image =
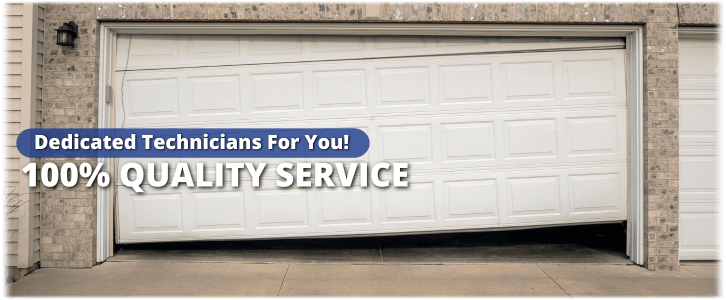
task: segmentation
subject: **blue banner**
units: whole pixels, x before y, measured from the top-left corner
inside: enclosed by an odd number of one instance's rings
[[[352,158],[360,157],[367,152],[370,144],[367,134],[360,129],[350,128],[295,129],[287,128],[206,128],[200,129],[176,128],[154,129],[149,128],[133,129],[99,128],[95,129],[26,129],[17,138],[17,148],[25,157],[42,158],[81,158],[104,157],[149,158],[175,157],[180,158]]]

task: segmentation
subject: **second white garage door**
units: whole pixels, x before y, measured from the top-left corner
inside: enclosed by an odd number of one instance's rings
[[[116,107],[117,127],[337,127],[360,128],[369,134],[372,146],[367,154],[357,159],[331,161],[316,159],[302,160],[310,162],[409,162],[409,188],[348,188],[277,189],[275,164],[295,159],[227,159],[223,161],[268,162],[261,188],[252,188],[248,177],[243,177],[242,188],[208,188],[149,189],[142,195],[120,186],[118,230],[120,243],[188,240],[235,239],[376,234],[613,221],[626,220],[627,164],[626,107],[623,42],[616,40],[397,37],[233,36],[133,36],[119,36],[116,65],[116,98],[124,102]],[[177,163],[179,159],[134,160]],[[207,159],[187,159],[188,163],[216,161]]]

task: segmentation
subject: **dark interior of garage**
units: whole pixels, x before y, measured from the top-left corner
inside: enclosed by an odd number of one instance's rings
[[[179,242],[117,245],[115,255],[108,261],[232,261],[256,263],[277,262],[318,263],[334,263],[338,262],[353,263],[420,263],[425,264],[448,263],[579,263],[632,264],[626,255],[626,240],[625,223],[580,225],[517,230],[383,236],[369,237],[286,239],[266,240]]]

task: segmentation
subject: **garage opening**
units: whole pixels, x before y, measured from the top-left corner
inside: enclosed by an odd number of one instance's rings
[[[409,187],[405,189],[350,188],[310,189],[277,189],[274,171],[263,175],[261,188],[252,188],[249,178],[242,178],[241,188],[157,188],[140,195],[121,185],[117,185],[115,227],[117,244],[196,241],[268,239],[303,239],[312,237],[347,238],[363,236],[534,228],[599,223],[617,223],[627,220],[628,151],[624,40],[620,38],[485,37],[399,36],[225,35],[121,35],[117,38],[114,71],[115,127],[287,128],[359,128],[368,134],[372,145],[365,156],[335,162],[409,162]],[[214,179],[214,162],[266,162],[273,171],[280,162],[314,162],[318,159],[184,159],[192,166],[204,162],[206,178]],[[167,162],[173,167],[179,158],[160,159],[120,159],[119,163]],[[550,232],[564,229],[534,229],[516,232]],[[519,233],[486,233],[496,236]]]

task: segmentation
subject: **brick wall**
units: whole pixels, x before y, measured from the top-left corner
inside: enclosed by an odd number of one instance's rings
[[[97,125],[98,27],[99,21],[305,21],[347,22],[494,23],[609,24],[645,24],[645,140],[646,176],[645,183],[647,223],[646,232],[641,233],[647,238],[647,267],[652,270],[678,269],[678,257],[678,24],[711,25],[719,23],[718,7],[714,4],[631,3],[619,4],[586,3],[446,4],[433,3],[419,4],[383,4],[371,6],[360,4],[329,3],[323,4],[234,4],[105,3],[91,5],[47,4],[46,38],[47,43],[44,87],[45,91],[44,127],[93,127]],[[95,191],[82,189],[58,189],[43,191],[41,267],[89,267],[95,263]],[[62,21],[75,20],[80,26],[80,38],[75,49],[63,49],[53,44],[54,30]],[[379,9],[377,18],[364,18],[364,9]]]
[[[44,74],[43,84],[44,92],[42,120],[42,128],[97,128],[98,102],[98,50],[97,22],[91,5],[50,4],[46,7]],[[91,267],[95,264],[96,234],[96,187],[87,188],[80,177],[80,183],[75,188],[67,188],[60,184],[53,188],[41,187],[41,267],[52,267],[75,268]],[[56,34],[54,30],[72,19],[79,27],[79,36],[76,40],[75,48],[62,47],[55,44]],[[83,162],[90,162],[95,166],[96,161],[88,159],[43,159],[42,163],[53,162],[59,166],[69,161],[78,165]]]
[[[676,269],[678,265],[678,228],[679,162],[678,157],[679,145],[678,138],[679,128],[678,121],[679,117],[678,72],[678,11],[675,4],[651,4],[646,10],[645,50],[645,94],[644,109],[645,115],[643,120],[646,130],[644,135],[645,143],[645,194],[647,222],[647,269]]]

